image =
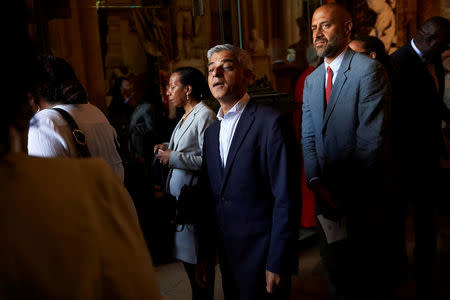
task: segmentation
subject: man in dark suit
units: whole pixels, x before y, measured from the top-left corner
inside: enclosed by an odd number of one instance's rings
[[[393,90],[392,113],[392,138],[394,170],[395,201],[398,205],[396,215],[398,223],[395,229],[398,235],[395,240],[400,243],[396,249],[400,250],[396,261],[402,261],[404,266],[407,262],[405,244],[405,216],[408,203],[413,207],[413,214],[415,237],[414,262],[414,273],[420,288],[430,289],[432,282],[432,268],[436,255],[436,235],[434,211],[436,198],[439,187],[439,179],[440,157],[446,154],[441,128],[442,119],[450,123],[450,113],[443,101],[443,96],[445,87],[441,55],[448,47],[450,40],[450,25],[447,19],[440,17],[433,17],[425,22],[420,28],[416,36],[407,44],[396,51],[391,56],[398,69],[394,74],[392,82]]]
[[[356,53],[347,47],[352,29],[352,21],[350,15],[343,7],[336,4],[328,4],[318,8],[314,13],[312,19],[313,42],[318,55],[324,58],[324,63],[306,78],[303,97],[302,145],[305,167],[306,180],[316,197],[316,210],[321,240],[321,253],[327,272],[330,291],[333,299],[371,299],[376,297],[383,298],[387,291],[383,285],[384,275],[381,269],[384,251],[383,247],[384,231],[383,220],[387,211],[382,200],[386,198],[386,184],[382,179],[386,171],[381,155],[386,151],[387,143],[386,118],[390,97],[390,90],[386,72],[382,65],[363,54]]]
[[[214,199],[215,236],[219,256],[225,299],[235,300],[289,299],[290,277],[298,269],[296,250],[300,214],[299,159],[298,146],[290,122],[273,109],[255,103],[247,93],[247,86],[252,75],[250,57],[245,51],[229,44],[215,46],[208,51],[208,81],[212,94],[220,103],[217,121],[208,128],[205,134],[203,149],[204,156],[203,161],[208,174],[211,191]]]

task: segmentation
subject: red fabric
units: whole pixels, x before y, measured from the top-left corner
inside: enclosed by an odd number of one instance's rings
[[[294,98],[295,108],[293,116],[293,124],[298,138],[300,143],[301,131],[301,107],[303,100],[303,94],[304,84],[307,76],[313,72],[315,68],[313,66],[309,65],[303,72],[298,79],[296,84]]]
[[[329,66],[327,69],[328,74],[326,86],[326,104],[328,104],[329,99],[332,89],[332,84],[333,72],[331,68]]]
[[[301,226],[304,227],[312,227],[316,226],[315,209],[315,203],[314,196],[312,192],[307,186],[306,184],[304,168],[302,167],[301,181],[302,195],[302,203]],[[301,144],[301,123],[303,95],[304,83],[307,76],[313,72],[315,68],[313,66],[309,65],[304,71],[301,75],[297,81],[295,89],[294,101],[296,106],[293,115],[293,123],[298,139]]]
[[[302,195],[302,202],[301,225],[303,227],[316,227],[315,208],[315,200],[313,192],[308,188],[306,183],[304,167],[302,167],[301,181]]]

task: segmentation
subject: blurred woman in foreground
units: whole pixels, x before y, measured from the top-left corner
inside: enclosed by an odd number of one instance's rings
[[[15,26],[13,32],[16,43],[9,45],[7,56],[16,64],[7,80],[8,91],[3,99],[3,108],[0,112],[0,191],[2,208],[0,212],[0,299],[161,299],[154,273],[152,263],[139,227],[135,210],[127,193],[120,181],[108,165],[101,159],[38,158],[26,156],[28,122],[31,117],[27,94],[33,87],[36,62],[33,58],[32,45],[27,37],[25,23],[22,17],[25,9],[14,0]]]

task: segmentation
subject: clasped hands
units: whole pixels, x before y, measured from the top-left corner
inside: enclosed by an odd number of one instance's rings
[[[167,144],[158,144],[154,146],[154,152],[156,156],[160,161],[163,165],[167,165],[169,161],[170,157],[170,154],[172,150],[168,149],[168,148]]]

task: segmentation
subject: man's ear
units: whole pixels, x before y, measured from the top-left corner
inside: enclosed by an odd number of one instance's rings
[[[376,59],[376,53],[375,52],[371,52],[368,54],[369,56],[370,57],[373,59]]]
[[[345,20],[344,27],[344,31],[346,35],[346,36],[350,37],[352,32],[353,27],[353,23],[352,20],[347,20],[346,22]]]

